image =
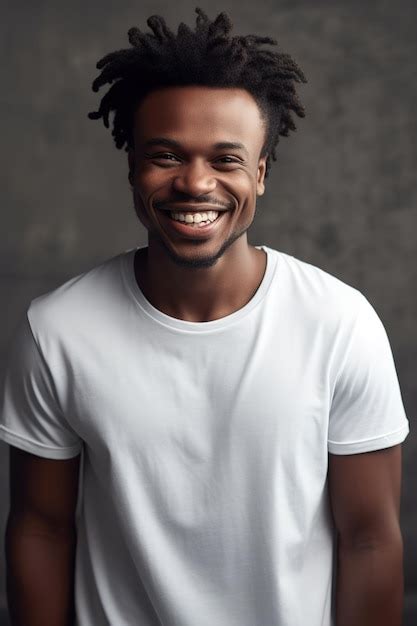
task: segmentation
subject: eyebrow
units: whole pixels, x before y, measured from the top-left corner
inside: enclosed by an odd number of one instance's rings
[[[157,145],[163,145],[174,148],[181,149],[181,144],[175,140],[162,137],[157,137],[147,140],[144,144],[145,147],[149,147]],[[218,142],[214,144],[213,143],[212,148],[216,150],[228,149],[232,149],[241,150],[249,157],[249,153],[244,145],[238,142]]]

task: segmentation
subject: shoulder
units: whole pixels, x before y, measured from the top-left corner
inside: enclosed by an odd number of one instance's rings
[[[340,331],[343,327],[352,328],[363,304],[367,302],[363,293],[352,285],[342,280],[335,275],[313,264],[280,251],[279,261],[284,267],[285,286],[288,297],[286,301],[293,314],[300,317],[302,321],[313,324],[316,328],[325,327],[329,330]]]
[[[121,267],[126,252],[122,252],[69,279],[55,288],[34,298],[30,303],[27,309],[27,316],[34,338],[40,343],[44,337],[55,338],[67,336],[78,330],[91,328],[100,316],[101,312],[108,310],[112,303],[118,300],[117,290],[123,289]]]

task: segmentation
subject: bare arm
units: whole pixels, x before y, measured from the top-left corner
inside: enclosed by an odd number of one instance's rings
[[[391,540],[379,546],[362,547],[363,549],[339,551],[338,562],[339,571],[337,585],[337,615],[336,626],[398,626],[402,625],[403,591],[403,576],[402,572],[403,550],[400,540]]]
[[[401,444],[389,448],[367,453],[348,455],[329,455],[329,491],[335,524],[338,531],[338,554],[336,596],[336,626],[400,626],[402,622],[403,596],[403,545],[399,521],[401,476]]]
[[[73,593],[76,538],[75,515],[78,491],[78,482],[80,455],[67,460],[57,460],[42,458],[10,445],[10,509],[7,521],[5,540],[6,566],[6,586],[9,611],[12,626],[72,626],[74,619],[74,600]]]

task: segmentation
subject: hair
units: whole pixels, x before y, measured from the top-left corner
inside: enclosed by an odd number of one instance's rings
[[[261,49],[260,44],[278,45],[275,39],[253,35],[239,36],[229,36],[233,26],[228,14],[221,12],[212,23],[202,9],[196,8],[196,28],[194,33],[184,22],[179,24],[176,35],[167,27],[164,18],[154,14],[146,20],[153,33],[143,33],[136,27],[129,28],[128,37],[131,48],[118,50],[107,54],[97,62],[96,67],[102,70],[92,83],[92,88],[95,93],[106,83],[112,85],[100,102],[99,110],[87,114],[90,119],[102,118],[105,127],[109,129],[109,112],[114,111],[112,134],[117,148],[128,150],[134,146],[133,133],[134,113],[141,100],[151,91],[168,86],[197,85],[225,88],[244,88],[253,96],[258,106],[266,128],[265,137],[260,157],[267,155],[265,179],[270,167],[270,159],[277,160],[276,149],[280,136],[288,136],[290,130],[297,130],[291,112],[300,117],[305,117],[305,110],[300,102],[293,82],[307,82],[303,72],[289,54]]]

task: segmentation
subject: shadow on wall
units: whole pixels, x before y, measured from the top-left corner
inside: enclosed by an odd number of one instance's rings
[[[8,616],[8,612],[7,609],[0,609],[0,626],[11,626]]]

